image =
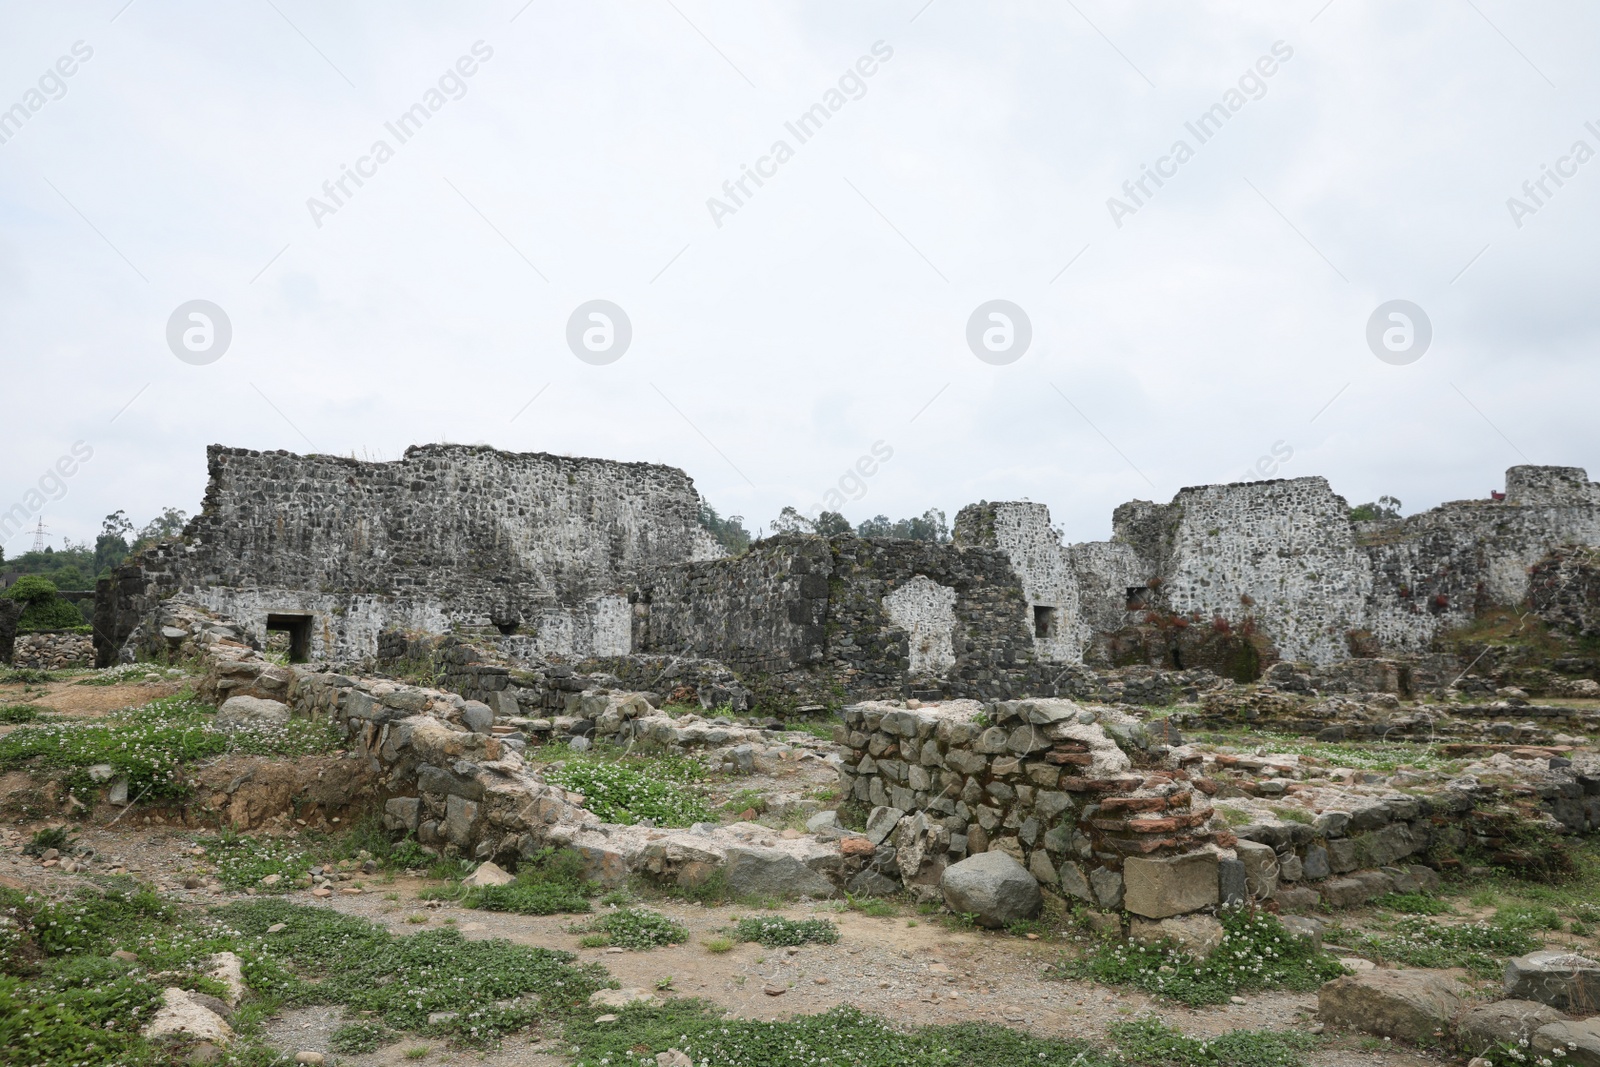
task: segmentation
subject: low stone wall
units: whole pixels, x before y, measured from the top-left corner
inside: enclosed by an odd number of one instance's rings
[[[720,870],[731,893],[752,896],[834,896],[874,858],[872,847],[862,835],[777,835],[767,827],[748,823],[669,830],[604,823],[582,806],[583,798],[541,780],[519,754],[539,735],[525,716],[500,716],[489,704],[432,687],[270,663],[249,646],[213,633],[203,644],[192,634],[172,640],[201,649],[208,668],[198,695],[220,705],[219,719],[298,716],[328,720],[349,739],[352,751],[367,763],[382,802],[386,830],[409,836],[445,855],[489,859],[509,868],[543,848],[571,846],[587,859],[589,878],[615,885],[634,875],[685,886],[699,885]],[[594,720],[623,736],[660,717],[636,694],[586,694]],[[204,624],[201,633],[227,625],[216,620]],[[554,730],[560,720],[543,722]]]
[[[962,700],[928,707],[872,702],[847,707],[835,739],[846,748],[840,785],[845,797],[872,808],[867,835],[894,833],[899,849],[919,852],[914,868],[902,859],[899,871],[908,889],[930,891],[947,863],[991,849],[1011,853],[1047,888],[1108,908],[1126,907],[1154,919],[1211,905],[1226,897],[1219,882],[1223,849],[1233,837],[1211,827],[1211,806],[1204,785],[1183,766],[1157,767],[1142,751],[1151,745],[1146,727],[1112,708],[1085,708],[1063,698],[981,704]],[[1129,752],[1141,753],[1137,769]]]
[[[96,657],[91,634],[66,631],[48,631],[20,634],[15,638],[11,660],[15,667],[51,670],[92,666]]]

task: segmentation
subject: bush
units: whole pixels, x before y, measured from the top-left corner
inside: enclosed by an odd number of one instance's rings
[[[801,945],[806,943],[833,944],[839,941],[839,928],[829,919],[795,920],[774,916],[770,917],[754,917],[742,919],[736,925],[735,936],[739,941],[755,942],[770,948]]]
[[[592,934],[604,940],[595,940],[588,947],[598,947],[604,944],[635,950],[646,950],[651,948],[681,943],[688,939],[688,931],[684,926],[658,913],[644,909],[623,908],[597,917],[588,927]]]
[[[75,604],[59,597],[56,584],[40,575],[24,575],[0,595],[23,604],[24,609],[16,624],[18,633],[48,630],[77,629],[86,626],[83,614]]]
[[[43,709],[30,705],[8,705],[0,708],[0,724],[22,724],[35,721]]]
[[[581,855],[572,850],[558,850],[546,848],[520,866],[516,881],[507,885],[476,888],[470,891],[463,902],[468,907],[483,910],[535,915],[588,912],[592,909],[589,900],[600,888],[584,878],[585,863]]]

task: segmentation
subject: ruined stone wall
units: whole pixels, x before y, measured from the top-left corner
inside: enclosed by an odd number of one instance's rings
[[[1182,769],[1136,769],[1115,738],[1132,751],[1149,744],[1144,726],[1110,708],[1082,708],[1066,699],[980,703],[967,701],[917,708],[874,702],[847,707],[835,739],[847,749],[840,772],[842,796],[876,810],[868,826],[898,823],[903,815],[922,813],[921,823],[899,831],[901,851],[916,849],[918,862],[898,865],[907,885],[933,884],[946,863],[989,850],[1009,852],[1043,884],[1070,896],[1112,908],[1124,905],[1124,861],[1130,857],[1157,859],[1204,851],[1216,841],[1209,829],[1211,805]],[[1196,909],[1218,901],[1217,857],[1208,851],[1209,873],[1196,898],[1154,917]]]
[[[0,663],[10,663],[12,659],[17,623],[23,611],[23,606],[17,602],[6,598],[0,598]]]
[[[1535,566],[1530,572],[1531,600],[1540,617],[1551,627],[1569,635],[1589,638],[1600,637],[1600,550],[1563,547]]]
[[[106,594],[107,645],[120,645],[150,608],[150,596],[181,589],[212,610],[236,619],[261,640],[269,613],[313,615],[313,658],[340,661],[372,656],[379,631],[390,626],[440,631],[456,625],[519,628],[549,655],[625,654],[631,650],[633,622],[627,592],[641,577],[669,565],[718,554],[699,522],[700,500],[687,474],[666,466],[497,451],[475,446],[430,445],[410,448],[399,462],[379,463],[212,446],[208,451],[210,478],[202,512],[184,532],[182,548],[156,554],[118,572]]]
[[[655,655],[704,657],[725,663],[771,708],[811,702],[838,704],[853,698],[921,692],[933,696],[1009,697],[1017,692],[1053,692],[1060,672],[1038,662],[1028,621],[1028,603],[1007,557],[997,550],[905,540],[845,538],[780,537],[760,544],[738,558],[679,566],[662,572],[642,592],[649,616],[636,632],[648,634],[639,649]]]

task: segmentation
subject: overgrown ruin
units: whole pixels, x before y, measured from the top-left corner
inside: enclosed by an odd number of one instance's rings
[[[1040,914],[1146,949],[1202,959],[1269,913],[1317,983],[1368,961],[1320,951],[1325,917],[1375,903],[1429,901],[1451,884],[1503,874],[1545,883],[1584,878],[1589,836],[1600,830],[1600,489],[1578,468],[1512,467],[1504,492],[1407,517],[1364,521],[1320,477],[1182,489],[1168,504],[1133,501],[1115,510],[1110,541],[1064,545],[1046,506],[985,501],[963,508],[948,541],[782,535],[726,555],[701,523],[702,499],[682,471],[644,465],[429,445],[383,464],[212,447],[206,506],[181,537],[150,549],[100,581],[93,635],[104,678],[193,679],[190,726],[217,752],[312,730],[323,746],[307,759],[228,758],[148,801],[136,773],[113,761],[25,790],[29,810],[143,812],[143,823],[245,834],[335,833],[363,812],[396,852],[506,885],[567,856],[590,893],[658,893],[706,900],[894,901],[1034,938]],[[1412,1041],[1448,1034],[1486,1049],[1459,989],[1425,970],[1354,973],[1320,985],[1322,1019]],[[1533,951],[1525,930],[1504,988],[1567,1027],[1600,963]],[[711,775],[726,790],[721,810],[690,789],[677,809],[642,802],[651,771],[612,796],[596,766]],[[307,892],[331,905],[345,876],[323,866],[261,890]],[[1446,1007],[1374,1023],[1370,1006],[1387,998]]]

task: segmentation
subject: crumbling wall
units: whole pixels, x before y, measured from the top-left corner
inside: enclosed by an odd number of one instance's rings
[[[1600,637],[1600,552],[1592,548],[1564,547],[1553,552],[1530,569],[1531,600],[1535,611],[1552,628],[1575,637]]]
[[[208,452],[210,478],[202,512],[185,529],[181,545],[150,553],[116,573],[104,592],[105,648],[121,647],[159,596],[182,590],[212,610],[238,620],[256,640],[264,639],[268,612],[314,617],[312,658],[339,662],[372,656],[379,631],[391,627],[440,630],[461,626],[525,631],[552,655],[624,654],[631,651],[633,621],[627,593],[643,576],[680,562],[719,554],[699,520],[701,502],[687,474],[668,466],[506,452],[475,446],[430,445],[409,448],[401,460],[388,463],[211,446]]]
[[[872,701],[846,708],[835,739],[847,749],[841,769],[841,793],[856,804],[873,808],[867,836],[895,831],[899,874],[908,888],[933,887],[947,864],[990,849],[1011,853],[1043,884],[1065,895],[1114,909],[1125,905],[1127,859],[1138,858],[1147,869],[1132,871],[1134,896],[1148,889],[1145,876],[1168,868],[1185,871],[1182,904],[1166,910],[1146,897],[1143,913],[1157,919],[1219,902],[1219,872],[1209,801],[1184,769],[1136,769],[1127,752],[1150,744],[1144,726],[1111,708],[1083,708],[1070,701],[1046,699],[979,704],[969,700],[921,708]]]
[[[780,537],[759,544],[738,558],[670,567],[645,586],[641,600],[649,616],[635,630],[647,636],[639,650],[656,655],[709,658],[727,664],[766,705],[775,709],[806,703],[841,703],[850,698],[911,695],[1001,698],[1020,692],[1056,692],[1062,672],[1038,661],[1021,584],[1006,555],[996,550],[912,540],[844,538]]]
[[[12,663],[17,623],[23,611],[23,605],[11,599],[0,597],[0,663]]]

